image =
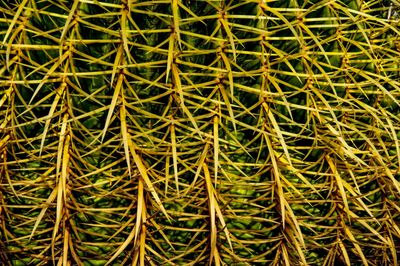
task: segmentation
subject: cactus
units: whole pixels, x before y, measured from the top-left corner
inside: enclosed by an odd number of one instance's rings
[[[366,1],[355,0],[329,1],[303,0],[184,1],[180,0],[87,0],[59,1],[14,0],[0,2],[0,63],[0,246],[1,265],[329,265],[398,265],[400,245],[400,185],[399,170],[400,165],[399,2],[386,0]]]

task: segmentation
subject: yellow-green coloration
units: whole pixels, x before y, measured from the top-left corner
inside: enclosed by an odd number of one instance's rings
[[[0,265],[312,265],[400,265],[400,41],[399,0],[245,0],[241,1],[191,0],[2,0],[0,4],[0,190]]]

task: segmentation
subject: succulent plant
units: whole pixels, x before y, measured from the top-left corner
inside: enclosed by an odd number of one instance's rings
[[[400,53],[399,2],[383,0],[245,0],[241,1],[123,0],[0,0],[0,181],[0,261],[2,265],[344,265],[398,265],[400,245],[400,78]]]

